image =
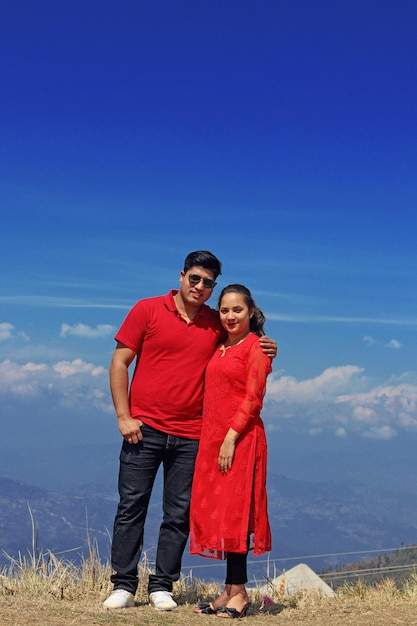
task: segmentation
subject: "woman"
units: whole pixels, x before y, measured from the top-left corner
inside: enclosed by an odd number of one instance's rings
[[[206,373],[202,431],[195,468],[191,504],[190,552],[215,559],[227,558],[225,589],[213,602],[199,605],[194,611],[205,614],[215,614],[220,617],[240,617],[246,614],[250,604],[245,585],[247,581],[247,553],[253,548],[255,556],[271,550],[271,537],[267,511],[266,481],[267,447],[263,423],[260,417],[267,377],[271,370],[271,360],[260,350],[258,337],[264,334],[265,316],[257,307],[248,289],[238,283],[224,287],[219,298],[220,319],[228,338],[219,346],[207,367]]]

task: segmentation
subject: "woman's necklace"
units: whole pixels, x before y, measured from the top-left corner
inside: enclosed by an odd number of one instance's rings
[[[250,331],[248,331],[240,340],[233,344],[226,345],[226,343],[223,343],[220,347],[219,345],[219,350],[223,353],[219,356],[223,358],[226,352],[229,348],[234,347],[238,345],[243,342],[246,337],[250,334]]]

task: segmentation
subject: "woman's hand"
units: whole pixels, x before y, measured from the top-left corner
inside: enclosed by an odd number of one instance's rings
[[[233,460],[235,449],[235,442],[228,442],[224,441],[219,451],[218,464],[219,471],[223,474],[226,474],[229,469],[231,468]]]
[[[231,469],[234,456],[237,438],[239,437],[239,433],[230,428],[220,448],[218,458],[218,468],[221,473],[225,474]]]

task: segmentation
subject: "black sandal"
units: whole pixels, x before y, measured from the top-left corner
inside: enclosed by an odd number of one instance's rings
[[[210,602],[202,602],[194,609],[194,613],[208,615],[212,615],[216,614],[216,609],[213,609],[213,608]]]
[[[216,612],[217,615],[222,614],[222,613],[227,614],[228,619],[229,618],[237,618],[244,617],[247,613],[252,603],[248,601],[244,606],[240,612],[235,608],[224,606],[218,608]]]

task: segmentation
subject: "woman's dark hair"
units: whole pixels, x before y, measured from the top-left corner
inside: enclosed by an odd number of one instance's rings
[[[221,263],[211,252],[203,250],[193,252],[189,253],[184,262],[184,266],[183,271],[186,273],[190,269],[195,266],[200,266],[213,272],[215,279],[221,272]]]
[[[228,293],[240,293],[244,298],[245,302],[249,309],[254,311],[253,315],[250,320],[250,331],[259,336],[266,335],[263,327],[266,320],[265,316],[261,310],[257,306],[248,288],[240,284],[230,284],[221,291],[218,301],[218,307],[220,310],[222,297]]]

